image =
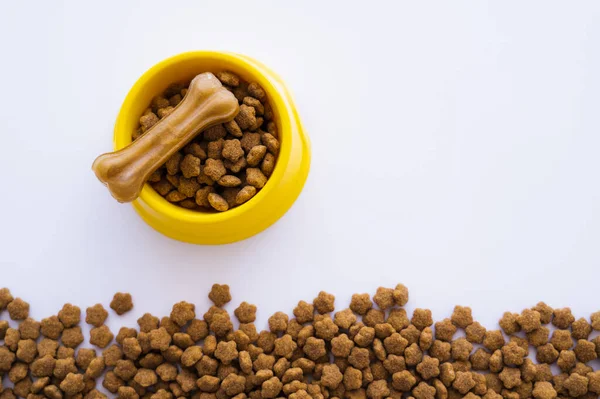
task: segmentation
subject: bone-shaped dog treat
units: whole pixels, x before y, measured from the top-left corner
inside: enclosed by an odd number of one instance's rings
[[[107,186],[112,196],[120,202],[129,202],[135,200],[139,195],[148,177],[171,157],[175,153],[183,147],[199,132],[213,125],[226,122],[232,120],[239,111],[238,101],[233,94],[223,87],[220,81],[211,73],[204,73],[195,77],[191,82],[185,97],[179,105],[167,116],[161,120],[138,139],[126,147],[118,151],[101,155],[94,161],[92,168],[99,180]]]

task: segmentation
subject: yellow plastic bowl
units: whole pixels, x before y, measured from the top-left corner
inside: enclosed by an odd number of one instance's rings
[[[132,134],[138,126],[140,117],[149,105],[153,97],[162,93],[171,83],[190,80],[197,74],[208,71],[231,70],[247,81],[257,81],[265,90],[274,113],[280,142],[280,152],[273,173],[264,187],[252,199],[240,206],[222,213],[205,212],[185,209],[170,203],[146,183],[139,198],[133,202],[133,207],[150,226],[167,236],[181,241],[198,244],[224,244],[239,241],[261,232],[279,219],[292,205],[300,193],[308,176],[310,161],[310,146],[308,138],[304,132],[291,95],[283,82],[273,71],[250,57],[231,53],[208,51],[197,51],[180,54],[158,63],[141,76],[129,92],[121,108],[115,124],[114,137],[114,149],[118,150],[130,144]]]

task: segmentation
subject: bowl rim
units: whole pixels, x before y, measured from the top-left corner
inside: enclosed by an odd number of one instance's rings
[[[178,63],[187,62],[194,59],[206,59],[233,65],[245,70],[266,92],[270,103],[278,121],[278,126],[281,145],[273,173],[268,179],[264,187],[254,196],[242,205],[230,209],[224,212],[206,212],[187,209],[171,203],[157,193],[149,184],[145,183],[140,195],[135,201],[142,201],[157,212],[185,222],[206,224],[219,223],[239,216],[245,213],[250,212],[274,190],[282,179],[291,155],[292,127],[290,115],[286,110],[289,105],[281,89],[277,87],[277,82],[273,82],[267,78],[261,70],[247,58],[234,53],[209,50],[205,51],[193,51],[181,53],[158,62],[141,75],[129,91],[119,111],[114,128],[114,146],[115,150],[121,149],[131,141],[126,122],[137,97],[149,81],[153,79],[161,71]],[[206,71],[197,71],[201,73]]]

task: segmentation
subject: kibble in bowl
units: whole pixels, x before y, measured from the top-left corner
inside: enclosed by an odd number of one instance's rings
[[[240,103],[240,112],[233,122],[215,126],[205,130],[160,168],[144,187],[139,198],[132,205],[148,224],[165,235],[183,241],[201,244],[220,244],[234,242],[251,236],[263,230],[280,218],[291,206],[301,191],[308,174],[310,159],[309,141],[304,133],[290,94],[278,76],[261,64],[245,56],[216,52],[189,52],[170,58],[156,65],[144,74],[130,91],[120,111],[115,128],[115,150],[123,148],[171,111],[185,95],[185,84],[199,73],[212,72],[235,94]]]

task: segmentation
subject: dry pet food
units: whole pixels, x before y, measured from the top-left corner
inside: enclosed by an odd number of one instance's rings
[[[256,83],[246,83],[233,72],[223,71],[216,74],[221,83],[234,94],[238,101],[240,110],[235,119],[205,129],[179,151],[174,153],[162,166],[148,177],[148,181],[157,192],[171,202],[187,209],[225,211],[249,201],[267,182],[273,171],[280,147],[273,112],[263,89]],[[137,140],[153,127],[177,109],[179,103],[185,100],[185,95],[188,91],[188,85],[176,83],[172,85],[161,95],[155,98],[140,118],[140,126],[132,136],[133,140]]]
[[[166,162],[169,170],[175,168],[180,169],[180,162],[175,163],[169,159],[181,155],[178,151],[194,138],[198,132],[209,126],[232,120],[240,110],[236,99],[220,82],[212,73],[202,73],[194,78],[186,89],[187,94],[182,101],[180,93],[168,99],[159,96],[153,100],[151,107],[140,119],[139,137],[128,146],[118,151],[101,155],[94,162],[92,167],[99,180],[106,185],[114,198],[121,202],[134,201],[139,195],[145,182],[156,180],[156,171]],[[185,164],[186,174],[192,173],[198,169],[198,165],[188,160]],[[158,113],[165,120],[160,120],[154,112]],[[178,103],[174,109],[169,103]]]
[[[599,313],[576,320],[569,308],[553,309],[542,302],[519,313],[506,312],[499,321],[500,329],[488,330],[476,321],[469,307],[457,306],[449,317],[436,321],[429,309],[416,308],[410,316],[403,307],[408,302],[408,289],[400,284],[393,288],[380,287],[375,294],[361,293],[353,295],[349,307],[336,312],[334,295],[322,291],[311,301],[300,301],[290,314],[280,311],[268,318],[268,329],[259,332],[255,324],[257,307],[246,302],[239,304],[232,314],[239,323],[236,330],[229,314],[223,307],[232,300],[229,285],[214,284],[207,297],[215,304],[202,312],[194,304],[184,301],[174,304],[169,316],[159,317],[147,312],[137,319],[138,328],[122,326],[115,337],[105,323],[109,313],[100,303],[86,309],[85,321],[92,326],[89,339],[94,348],[78,348],[85,340],[80,326],[82,317],[80,307],[67,303],[56,315],[37,321],[29,317],[29,304],[12,296],[8,288],[0,289],[0,310],[5,309],[15,324],[0,320],[0,377],[0,399],[26,398],[31,399],[99,399],[107,397],[161,399],[189,398],[198,399],[333,399],[337,398],[364,399],[445,399],[596,398],[600,396],[600,373],[597,369],[600,352]],[[117,293],[109,306],[116,314],[123,314],[133,308],[131,294]],[[155,102],[168,107],[177,102],[177,91],[172,88],[172,98]],[[241,84],[236,75],[222,74],[222,81]],[[264,100],[264,94],[254,85],[253,92]]]

